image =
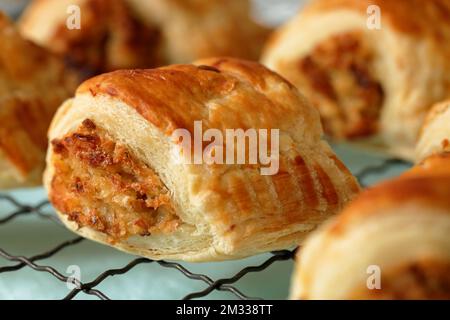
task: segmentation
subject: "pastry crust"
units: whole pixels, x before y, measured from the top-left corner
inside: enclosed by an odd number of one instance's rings
[[[437,104],[432,108],[428,115],[422,130],[416,149],[416,162],[421,162],[429,156],[434,154],[438,154],[444,152],[450,152],[450,102],[448,100]]]
[[[76,87],[77,77],[73,71],[66,69],[63,62],[45,50],[21,38],[11,22],[6,16],[0,13],[0,98],[1,102],[0,115],[0,188],[8,188],[40,184],[45,161],[45,154],[47,146],[46,134],[52,118],[60,104],[74,92]]]
[[[74,64],[88,69],[92,73],[99,73],[121,69],[147,68],[176,63],[186,63],[200,58],[225,55],[257,60],[269,31],[251,20],[248,0],[75,0],[34,0],[20,19],[20,29],[24,36],[58,53],[65,54]],[[81,13],[81,30],[69,30],[65,24],[69,16],[68,7],[78,5]]]
[[[262,60],[264,64],[283,75],[297,86],[320,110],[327,133],[339,139],[381,138],[386,150],[403,158],[414,159],[414,147],[427,112],[433,104],[447,97],[450,92],[450,24],[449,20],[450,2],[446,0],[423,1],[419,0],[313,0],[295,18],[277,31],[268,42]],[[374,11],[369,10],[375,5],[381,10],[381,29],[368,29]]]
[[[83,123],[88,119],[104,132],[114,143],[123,147],[135,162],[147,166],[160,180],[170,196],[170,205],[179,221],[173,231],[154,232],[146,236],[139,235],[112,238],[103,232],[69,221],[69,215],[54,201],[62,219],[70,229],[90,239],[110,244],[119,249],[154,259],[176,259],[192,261],[220,260],[244,257],[266,251],[286,248],[298,244],[306,234],[328,217],[335,213],[359,191],[358,183],[322,138],[322,130],[317,111],[309,105],[291,84],[259,64],[230,58],[215,58],[197,62],[196,65],[178,65],[152,70],[118,71],[93,78],[80,86],[75,97],[61,107],[52,124],[49,135],[50,141],[63,141],[80,132]],[[280,170],[274,176],[262,176],[258,165],[178,164],[180,142],[173,139],[172,134],[177,129],[186,129],[194,136],[194,121],[202,121],[204,129],[216,129],[224,133],[226,129],[280,129]],[[61,200],[62,191],[55,183],[58,161],[68,164],[68,160],[96,159],[96,155],[108,158],[101,148],[90,148],[86,151],[86,143],[82,144],[82,157],[72,153],[64,161],[53,147],[49,148],[45,181],[50,199]],[[100,195],[95,197],[104,203],[99,207],[86,206],[77,211],[110,207],[112,201],[105,198],[103,190],[97,190]],[[118,172],[113,161],[106,161],[102,170],[113,170],[111,176]],[[86,162],[82,174],[98,165],[98,161]],[[134,181],[145,180],[146,174],[134,173]],[[127,207],[128,201],[119,201],[121,206]],[[64,193],[70,202],[74,195]],[[124,185],[126,181],[119,178],[118,185]],[[91,179],[82,180],[92,187]],[[118,191],[119,198],[126,194],[122,191]],[[146,195],[145,199],[150,199],[156,195]]]
[[[317,231],[299,252],[292,282],[291,298],[296,299],[450,299],[450,279],[448,275],[450,271],[450,223],[450,153],[431,157],[402,176],[374,187],[364,192],[355,200],[338,216]],[[371,266],[376,266],[380,273],[381,289],[369,290],[367,284],[372,271]]]

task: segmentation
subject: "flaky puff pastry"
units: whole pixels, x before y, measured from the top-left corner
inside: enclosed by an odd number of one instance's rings
[[[314,233],[299,252],[292,282],[291,299],[450,299],[450,153],[431,156],[402,176],[391,181],[383,183],[364,192],[345,209],[343,213],[330,221]]]
[[[0,152],[0,188],[8,188],[41,184],[43,169],[45,165],[45,155],[47,147],[47,131],[54,114],[62,102],[74,93],[77,85],[77,76],[71,71],[65,68],[64,63],[45,50],[21,38],[11,22],[4,14],[0,12]]]
[[[72,0],[34,0],[20,19],[20,31],[30,39],[59,53],[64,54],[74,63],[89,70],[94,73],[98,73],[120,69],[147,68],[176,63],[187,63],[196,59],[214,56],[228,55],[257,60],[269,31],[253,22],[250,16],[250,5],[248,0]],[[73,22],[70,13],[74,5],[80,7],[81,17],[80,29],[68,29],[66,21]]]
[[[195,65],[178,65],[152,70],[118,71],[91,79],[79,88],[74,99],[66,102],[54,119],[49,135],[52,145],[49,149],[45,182],[50,199],[68,228],[87,238],[111,245],[121,250],[154,259],[177,259],[191,261],[221,260],[244,257],[266,251],[290,247],[300,242],[304,236],[326,218],[340,210],[359,190],[358,183],[322,138],[322,129],[317,111],[304,100],[293,86],[276,74],[256,63],[228,58],[202,60]],[[185,129],[194,137],[194,121],[202,121],[203,130],[216,129],[225,134],[225,129],[280,129],[279,169],[275,175],[261,175],[261,165],[179,164],[181,143],[171,135],[178,129]]]
[[[450,0],[313,0],[291,21],[277,31],[269,42],[262,59],[264,64],[283,75],[297,86],[320,110],[327,133],[339,139],[357,139],[371,137],[371,144],[384,144],[383,149],[412,161],[419,132],[427,112],[433,104],[450,96]]]
[[[438,154],[444,152],[450,152],[450,100],[448,100],[437,104],[432,108],[427,117],[421,132],[420,138],[416,147],[416,161],[419,162],[431,155]]]

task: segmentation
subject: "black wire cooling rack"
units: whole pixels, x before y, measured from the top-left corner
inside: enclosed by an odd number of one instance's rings
[[[62,282],[74,284],[74,288],[64,299],[69,300],[75,298],[81,291],[86,294],[95,296],[103,300],[109,300],[108,295],[96,288],[106,279],[112,276],[123,275],[137,266],[143,264],[155,263],[164,268],[170,268],[175,269],[189,279],[199,281],[207,284],[206,289],[196,292],[192,292],[183,298],[187,300],[206,297],[215,290],[222,291],[227,291],[235,295],[236,298],[244,300],[261,300],[264,298],[254,297],[249,297],[236,288],[236,284],[245,276],[250,273],[263,271],[276,262],[284,261],[294,259],[296,250],[288,250],[272,252],[270,257],[266,261],[259,265],[246,267],[230,278],[214,280],[208,276],[203,274],[193,273],[179,263],[163,261],[155,261],[143,258],[136,258],[122,268],[106,270],[102,273],[94,280],[88,283],[84,283],[72,278],[67,277],[51,266],[38,264],[37,262],[51,257],[63,250],[81,243],[88,240],[78,237],[72,240],[64,242],[50,250],[30,257],[12,255],[1,248],[0,242],[0,257],[12,262],[17,262],[17,264],[10,266],[0,267],[0,274],[17,271],[23,268],[28,267],[37,272],[45,272],[51,274],[56,279]],[[0,226],[8,223],[17,218],[31,214],[35,214],[56,224],[61,225],[61,223],[55,214],[43,213],[45,208],[50,207],[50,203],[46,200],[34,206],[27,205],[22,203],[11,196],[0,194],[0,205],[5,202],[14,207],[13,212],[0,219]],[[365,179],[372,175],[385,173],[391,166],[405,163],[399,160],[389,159],[377,165],[367,167],[362,170],[357,176],[362,185],[365,186]]]

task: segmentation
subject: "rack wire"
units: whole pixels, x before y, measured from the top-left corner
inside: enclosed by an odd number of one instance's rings
[[[232,277],[215,280],[204,274],[193,273],[181,264],[167,261],[155,261],[144,258],[136,258],[121,268],[107,270],[97,276],[93,281],[85,283],[66,276],[50,265],[42,265],[37,262],[56,255],[67,248],[75,246],[87,240],[79,237],[62,243],[48,251],[29,257],[14,255],[5,251],[0,242],[0,257],[17,264],[10,266],[0,267],[0,274],[4,274],[17,271],[27,267],[37,272],[43,272],[51,274],[55,280],[73,284],[75,288],[63,299],[72,300],[81,292],[106,300],[110,299],[107,294],[96,288],[109,277],[123,275],[139,265],[146,264],[157,264],[163,268],[169,268],[177,270],[188,279],[205,283],[207,287],[200,291],[190,293],[182,299],[186,300],[204,298],[215,291],[226,291],[232,293],[236,298],[244,300],[264,300],[260,297],[251,297],[242,292],[236,287],[241,279],[250,273],[261,272],[275,263],[294,259],[297,249],[272,252],[270,257],[264,262],[256,266],[249,266],[241,270]],[[33,206],[22,203],[10,195],[0,194],[0,207],[6,203],[14,208],[11,213],[0,219],[0,226],[6,225],[12,221],[31,214],[36,215],[57,225],[62,225],[55,214],[44,213],[44,208],[51,208],[50,202],[45,200]],[[372,175],[384,173],[394,165],[403,164],[401,160],[389,159],[378,164],[364,168],[356,175],[362,186],[366,186],[366,178]]]

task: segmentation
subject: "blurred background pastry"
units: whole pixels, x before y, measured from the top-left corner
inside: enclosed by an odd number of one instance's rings
[[[53,116],[60,104],[74,92],[78,82],[78,76],[73,71],[66,68],[63,61],[52,54],[32,43],[21,38],[10,20],[0,12],[0,150],[0,188],[34,185],[41,183],[47,144],[47,130]]]
[[[437,104],[430,112],[427,121],[421,132],[421,139],[417,146],[417,165],[399,177],[380,184],[365,191],[344,209],[343,213],[334,218],[323,226],[308,239],[297,255],[297,262],[292,280],[291,298],[296,299],[450,299],[450,150],[447,145],[450,138],[449,126],[450,122],[449,101]]]
[[[73,0],[33,0],[20,19],[20,30],[24,36],[57,53],[64,54],[68,60],[78,66],[89,69],[95,74],[118,69],[147,68],[176,63],[186,63],[199,58],[214,56],[234,56],[242,58],[257,60],[269,30],[252,21],[250,2],[245,0]],[[66,25],[69,14],[66,9],[73,5],[78,5],[81,13],[81,29],[69,30]]]
[[[268,42],[262,60],[267,66],[283,75],[297,86],[320,110],[326,132],[331,136],[340,139],[357,139],[378,136],[394,155],[410,159],[414,157],[413,149],[418,137],[419,131],[427,112],[433,104],[450,96],[450,21],[448,17],[450,0],[394,0],[313,0],[294,18],[275,33]]]

